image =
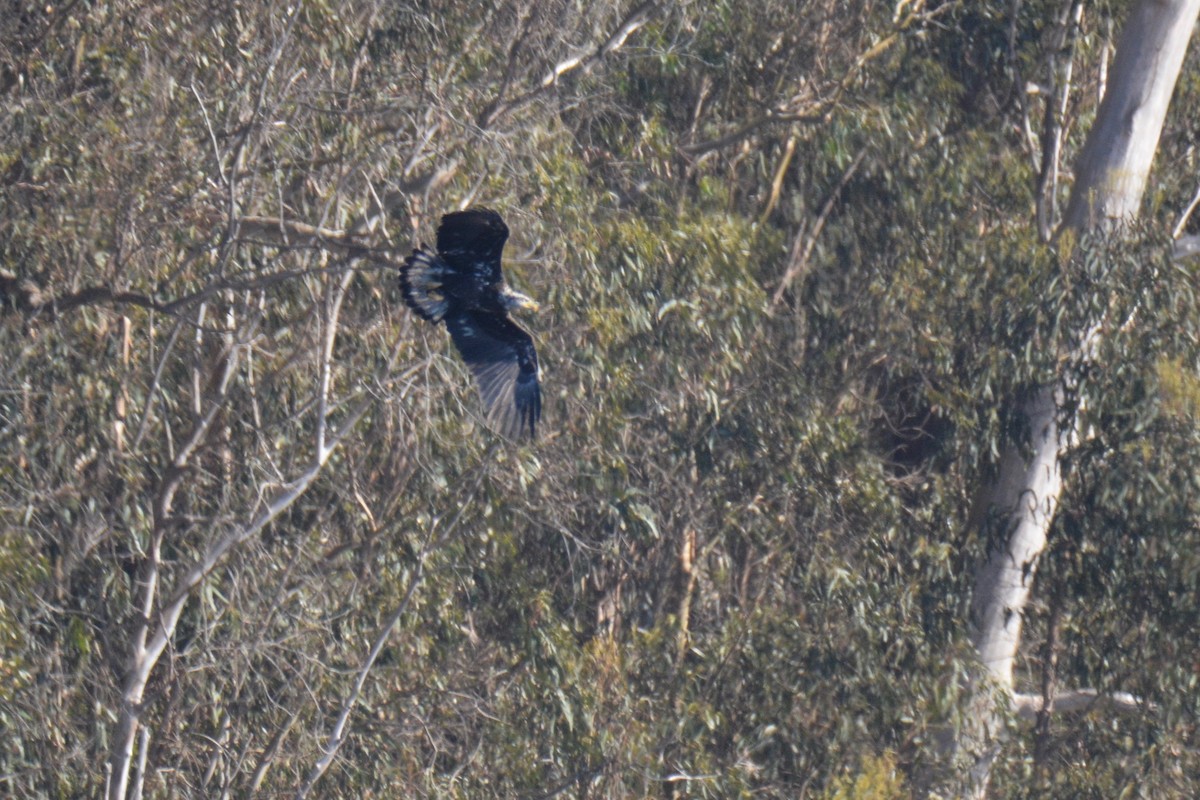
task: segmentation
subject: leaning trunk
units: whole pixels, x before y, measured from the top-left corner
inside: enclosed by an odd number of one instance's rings
[[[1013,698],[1013,665],[1018,651],[1024,610],[1062,491],[1061,461],[1077,440],[1078,408],[1067,409],[1068,376],[1064,373],[1055,384],[1036,388],[1022,405],[1027,441],[1010,445],[1002,455],[994,481],[980,489],[980,503],[993,546],[977,574],[971,608],[972,641],[982,668],[973,684],[969,715],[954,741],[962,797],[984,797],[998,750],[1004,709]],[[1103,227],[1116,228],[1137,214],[1170,99],[1200,7],[1200,0],[1144,0],[1133,9],[1119,41],[1107,92],[1075,169],[1075,183],[1063,226],[1077,234]],[[1092,320],[1087,329],[1077,331],[1073,349],[1060,355],[1060,363],[1080,365],[1095,351],[1103,320]]]

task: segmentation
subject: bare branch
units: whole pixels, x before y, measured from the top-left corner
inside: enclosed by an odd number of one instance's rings
[[[169,335],[151,381],[145,393],[146,400],[132,447],[134,451],[138,450],[148,427],[149,420],[153,406],[160,392],[163,373],[168,363],[168,358],[174,347],[184,326],[183,319],[177,319]],[[150,340],[153,341],[153,333]]]
[[[118,746],[112,757],[113,771],[117,778],[110,787],[110,799],[124,798],[133,749],[132,740],[139,724],[142,698],[151,673],[174,635],[181,615],[192,592],[224,559],[234,547],[257,535],[305,493],[320,472],[328,457],[375,400],[368,396],[352,411],[339,432],[333,436],[325,454],[318,453],[309,467],[289,484],[281,488],[259,515],[247,525],[231,531],[213,545],[179,582],[167,603],[159,613],[153,635],[135,650],[134,666],[127,681],[119,733]],[[143,625],[147,628],[149,620],[144,620]],[[139,638],[145,639],[145,629]]]
[[[118,292],[106,287],[93,286],[58,298],[49,298],[43,289],[32,280],[20,279],[7,271],[0,271],[0,303],[27,314],[45,314],[51,318],[81,306],[105,303],[137,306],[154,310],[165,311],[166,307],[147,296],[134,292]]]
[[[790,113],[772,110],[756,117],[730,132],[719,137],[697,143],[681,145],[680,150],[688,155],[699,156],[733,145],[752,135],[762,128],[779,123],[798,123],[815,124],[825,120],[827,105],[812,103],[810,109],[822,109],[801,113]]]
[[[782,190],[783,182],[795,152],[798,139],[794,134],[787,139],[783,155],[773,177],[770,194],[763,210],[759,217],[759,224],[765,222],[777,205]]]
[[[195,424],[192,434],[174,456],[164,476],[154,503],[154,530],[140,580],[141,588],[140,614],[134,631],[131,658],[132,663],[122,694],[123,701],[114,745],[109,764],[115,779],[110,785],[110,798],[120,799],[125,797],[133,755],[135,738],[140,724],[142,699],[149,676],[166,642],[147,644],[155,607],[158,601],[162,543],[170,526],[174,498],[181,485],[192,456],[205,440],[228,395],[228,386],[236,369],[241,343],[232,342],[221,357],[223,365],[206,413]]]
[[[354,269],[345,269],[336,286],[327,286],[327,297],[323,305],[325,311],[319,357],[319,383],[317,400],[318,404],[316,439],[316,451],[322,462],[327,455],[326,436],[328,417],[328,400],[332,355],[338,328],[338,322],[343,301],[354,274]]]
[[[1198,205],[1200,205],[1200,187],[1199,185],[1193,197],[1179,219],[1172,231],[1172,238],[1178,239],[1182,234],[1185,229],[1187,224]]]
[[[267,243],[286,247],[315,246],[326,249],[347,251],[354,253],[365,249],[368,245],[353,234],[343,231],[308,224],[303,222],[278,218],[247,215],[241,218],[239,228],[240,238],[260,240]]]
[[[262,754],[252,776],[250,783],[250,789],[252,793],[259,789],[271,764],[279,752],[284,739],[299,717],[300,710],[297,706],[289,715],[287,722],[279,728]]]
[[[102,286],[87,287],[80,291],[53,298],[32,280],[22,279],[9,272],[0,270],[0,304],[29,315],[40,315],[50,319],[84,306],[104,304],[137,306],[169,315],[174,315],[223,291],[258,289],[317,272],[322,269],[300,269],[267,273],[248,278],[220,278],[198,291],[170,301],[160,301],[139,292],[118,291]],[[239,221],[240,239],[259,239],[261,243],[285,247],[309,247],[342,252],[351,258],[368,258],[389,268],[399,266],[359,237],[346,232],[283,219],[248,215]]]
[[[1182,260],[1200,255],[1200,234],[1195,234],[1178,238],[1174,244],[1172,255],[1173,260]]]
[[[789,265],[772,299],[772,307],[778,306],[790,284],[805,271],[811,254],[827,220],[842,191],[849,182],[867,153],[867,148],[863,147],[845,171],[822,207],[810,232],[807,237],[797,236],[793,246],[789,261]]]
[[[588,54],[570,57],[554,65],[541,81],[540,85],[511,100],[505,101],[500,95],[487,105],[479,117],[479,128],[487,129],[502,117],[527,106],[556,86],[563,77],[576,71],[586,74],[597,64],[624,46],[629,37],[648,22],[658,6],[657,0],[647,0],[630,12],[600,46]]]
[[[229,181],[226,177],[216,134],[212,126],[207,109],[194,83],[190,83],[189,87],[199,106],[209,136],[213,151],[214,161],[219,177],[223,183]]]
[[[416,588],[424,576],[425,553],[423,552],[411,577],[404,596],[396,609],[384,624],[358,673],[349,697],[344,702],[327,740],[322,754],[295,795],[296,800],[301,800],[307,796],[315,784],[324,774],[332,763],[345,740],[350,714],[360,695],[369,673],[392,632],[408,609]]]
[[[148,727],[144,726],[140,730],[137,774],[132,793],[132,800],[141,800],[144,790],[145,776],[149,751],[150,731]]]
[[[1063,124],[1069,103],[1075,52],[1083,11],[1082,0],[1071,0],[1070,5],[1062,10],[1056,32],[1056,40],[1051,52],[1049,68],[1051,85],[1049,94],[1045,100],[1042,140],[1042,156],[1037,188],[1037,225],[1040,240],[1047,243],[1052,238],[1058,213],[1057,196],[1061,153],[1064,134]]]
[[[417,564],[401,602],[383,626],[359,670],[354,684],[349,695],[343,704],[328,737],[322,754],[297,791],[294,800],[304,800],[332,763],[346,739],[350,716],[376,660],[393,631],[409,607],[416,588],[423,578],[426,559],[433,547],[445,541],[452,535],[475,496],[486,474],[486,469],[481,464],[476,480],[459,507],[455,516],[440,534],[435,537],[435,529],[431,528],[417,557]]]
[[[1156,710],[1157,706],[1128,692],[1118,692],[1106,694],[1091,688],[1083,688],[1059,693],[1052,698],[1052,708],[1049,713],[1077,713],[1086,712],[1097,706],[1108,708],[1121,713],[1142,713]],[[1036,722],[1044,707],[1044,697],[1039,694],[1017,693],[1012,696],[1013,708],[1021,719],[1030,722]]]

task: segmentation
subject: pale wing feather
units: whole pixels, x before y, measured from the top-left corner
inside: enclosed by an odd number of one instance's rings
[[[529,336],[507,320],[502,321],[468,312],[450,313],[446,317],[446,323],[455,344],[472,373],[484,406],[489,425],[503,436],[516,439],[525,433],[534,434],[541,410],[540,391],[537,382],[536,359]]]

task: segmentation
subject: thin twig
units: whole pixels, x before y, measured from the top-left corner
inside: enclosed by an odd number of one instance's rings
[[[221,158],[221,154],[217,137],[212,125],[205,105],[196,87],[194,81],[188,85],[193,95],[196,99],[212,144],[214,159],[217,171],[222,183],[227,183],[228,180],[225,173]]]
[[[338,322],[343,301],[354,274],[353,269],[348,268],[343,271],[340,281],[334,286],[327,285],[327,296],[323,304],[322,327],[322,337],[319,356],[319,385],[316,399],[318,405],[316,435],[316,451],[320,459],[326,455],[326,433],[328,418],[328,398],[333,350],[338,328]]]
[[[858,153],[842,175],[838,183],[828,197],[817,217],[811,230],[803,240],[798,236],[793,246],[789,265],[772,299],[771,308],[778,306],[791,283],[806,270],[812,252],[827,220],[841,193],[850,180],[867,153],[867,148],[863,147]]]
[[[177,318],[166,343],[150,384],[145,393],[146,399],[135,437],[132,446],[132,451],[136,452],[140,449],[141,443],[148,428],[148,423],[155,403],[160,393],[161,382],[163,374],[168,362],[168,358],[175,345],[184,326],[184,322],[181,318]],[[151,343],[154,338],[151,334]]]

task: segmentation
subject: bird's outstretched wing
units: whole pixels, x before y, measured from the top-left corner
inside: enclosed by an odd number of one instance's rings
[[[530,335],[506,317],[460,309],[452,307],[445,317],[445,322],[455,345],[474,376],[485,407],[489,424],[500,434],[514,440],[527,435],[533,439],[541,413],[541,399],[536,352]]]
[[[402,296],[406,304],[423,319],[436,323],[441,320],[450,306],[451,298],[447,295],[446,282],[452,279],[453,269],[444,261],[436,256],[418,248],[406,260],[400,269],[400,279]]]
[[[456,269],[473,272],[490,284],[501,280],[501,254],[509,234],[508,228],[498,213],[487,208],[474,208],[443,215],[437,233],[437,254]]]

